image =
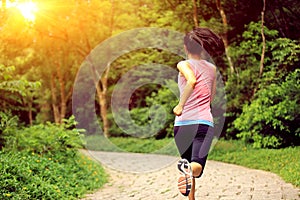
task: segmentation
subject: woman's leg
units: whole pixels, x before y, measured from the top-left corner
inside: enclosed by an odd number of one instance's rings
[[[189,126],[174,127],[174,131],[175,141],[178,149],[181,155],[181,157],[187,159],[190,163],[192,169],[193,175],[192,183],[192,187],[189,196],[189,200],[195,200],[195,178],[199,178],[202,174],[206,161],[208,152],[212,141],[213,135],[213,128],[206,125],[187,125]]]
[[[191,164],[194,168],[196,170],[194,176],[194,177],[198,178],[202,175],[206,162],[208,155],[209,150],[213,139],[213,127],[210,127],[206,125],[199,125],[198,129],[197,134],[193,140],[192,149]]]
[[[199,177],[202,173],[202,166],[200,164],[195,162],[191,162],[191,166],[193,174],[193,177]]]
[[[195,178],[193,178],[192,181],[192,187],[189,195],[188,196],[189,200],[195,200]]]
[[[202,173],[202,166],[198,163],[194,162],[190,162],[192,163],[190,164],[192,169],[193,175],[193,177],[199,177]],[[195,200],[195,178],[193,178],[192,183],[192,188],[188,197],[189,199],[190,200]]]
[[[205,168],[206,161],[213,137],[213,128],[205,125],[199,125],[197,133],[194,139],[193,138],[192,151],[191,162],[190,164],[192,169],[193,175],[193,183],[191,191],[189,195],[189,200],[195,200],[195,178],[200,178],[203,172],[204,166]]]

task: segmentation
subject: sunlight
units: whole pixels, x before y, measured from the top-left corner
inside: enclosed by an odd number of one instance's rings
[[[29,21],[34,21],[35,19],[35,13],[37,10],[37,5],[35,3],[31,2],[24,2],[22,3],[18,3],[16,6],[19,10],[25,19]]]
[[[0,5],[2,9],[5,5],[5,9],[6,8],[16,7],[16,3],[15,2],[11,2],[9,1],[5,2],[5,3],[4,5],[2,1],[1,0]]]

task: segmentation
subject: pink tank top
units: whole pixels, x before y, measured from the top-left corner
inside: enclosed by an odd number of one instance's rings
[[[211,107],[210,109],[212,91],[213,83],[216,77],[216,67],[212,64],[205,60],[195,60],[191,59],[186,61],[190,64],[191,69],[194,71],[196,79],[196,84],[192,94],[191,95],[184,106],[183,111],[181,116],[176,116],[175,121],[175,126],[179,126],[195,124],[205,124],[213,127],[213,118],[211,112]],[[178,84],[180,95],[182,94],[187,81],[186,81],[185,77],[179,74],[178,77]]]

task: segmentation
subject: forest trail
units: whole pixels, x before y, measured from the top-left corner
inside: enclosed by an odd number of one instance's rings
[[[177,183],[178,173],[176,166],[176,162],[178,158],[170,156],[164,156],[152,154],[119,153],[103,152],[92,152],[84,151],[84,153],[101,162],[109,176],[109,182],[102,188],[92,194],[88,194],[83,200],[172,200],[188,199],[182,196],[178,191],[176,187]],[[300,200],[300,190],[291,184],[285,182],[278,176],[272,173],[264,171],[251,169],[235,165],[208,160],[202,177],[196,180],[196,199],[221,200],[278,200],[282,199],[289,200]]]

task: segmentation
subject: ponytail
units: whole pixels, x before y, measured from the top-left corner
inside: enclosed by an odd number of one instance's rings
[[[185,35],[184,39],[184,43],[186,47],[188,52],[192,54],[196,54],[201,55],[203,51],[203,49],[211,56],[219,56],[225,53],[225,49],[223,41],[220,36],[219,36],[207,28],[195,28],[195,29]]]

